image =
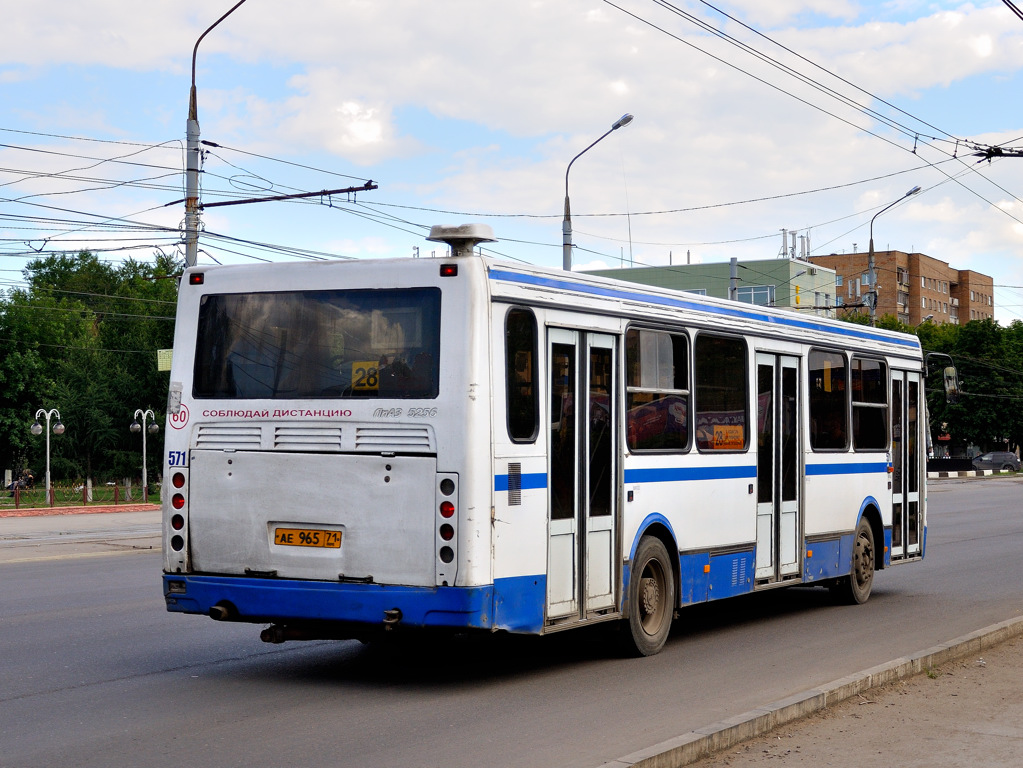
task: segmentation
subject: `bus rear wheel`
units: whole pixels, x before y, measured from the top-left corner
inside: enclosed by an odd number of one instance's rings
[[[839,578],[832,588],[841,602],[848,604],[864,604],[870,596],[875,569],[875,557],[873,531],[867,519],[861,519],[854,538],[850,576]]]
[[[640,541],[632,567],[629,589],[629,629],[630,649],[639,655],[648,656],[658,653],[662,648],[669,634],[674,613],[675,599],[675,580],[670,558],[664,543],[652,536],[644,536]]]

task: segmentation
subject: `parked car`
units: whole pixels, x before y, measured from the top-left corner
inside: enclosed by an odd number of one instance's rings
[[[975,469],[985,469],[1016,472],[1020,471],[1021,465],[1020,459],[1012,452],[989,452],[974,458],[972,464]]]

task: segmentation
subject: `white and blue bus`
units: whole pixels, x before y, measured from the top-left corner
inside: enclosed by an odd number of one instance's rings
[[[430,236],[453,247],[448,258],[192,267],[181,281],[168,409],[163,504],[165,597],[168,610],[265,625],[263,640],[360,637],[423,628],[544,634],[601,622],[617,622],[636,653],[660,651],[678,612],[693,604],[793,585],[826,585],[847,602],[867,601],[876,570],[924,557],[926,536],[924,359],[916,336],[577,273],[497,262],[473,253],[474,244],[491,239],[488,227],[436,227]]]

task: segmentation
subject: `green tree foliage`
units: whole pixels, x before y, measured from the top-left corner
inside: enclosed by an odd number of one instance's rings
[[[28,431],[38,408],[57,408],[66,427],[64,436],[51,436],[51,473],[55,481],[138,477],[141,472],[141,438],[128,430],[136,409],[153,409],[162,428],[168,375],[156,370],[157,349],[172,347],[176,280],[182,264],[159,253],[152,262],[128,261],[118,265],[106,264],[87,251],[75,255],[53,255],[31,262],[25,270],[26,288],[13,290],[0,299],[0,336],[7,350],[0,360],[0,467],[18,470],[28,465],[41,478],[45,459],[45,440]],[[149,466],[158,468],[162,450],[162,435],[148,440]]]
[[[1014,450],[1023,443],[1023,323],[1016,321],[1004,328],[991,320],[971,321],[962,325],[924,323],[915,328],[899,323],[892,315],[878,318],[878,327],[918,334],[924,353],[942,353],[951,357],[957,369],[962,393],[957,404],[946,404],[942,383],[942,371],[948,360],[935,356],[929,365],[928,404],[932,435],[935,439],[944,423],[952,439],[952,454],[963,455],[967,445],[975,445],[984,450],[1006,449]]]

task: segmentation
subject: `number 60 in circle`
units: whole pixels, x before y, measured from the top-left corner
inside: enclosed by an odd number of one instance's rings
[[[180,430],[186,426],[189,418],[189,412],[187,406],[181,403],[179,412],[175,414],[172,412],[168,414],[168,419],[172,428]]]

